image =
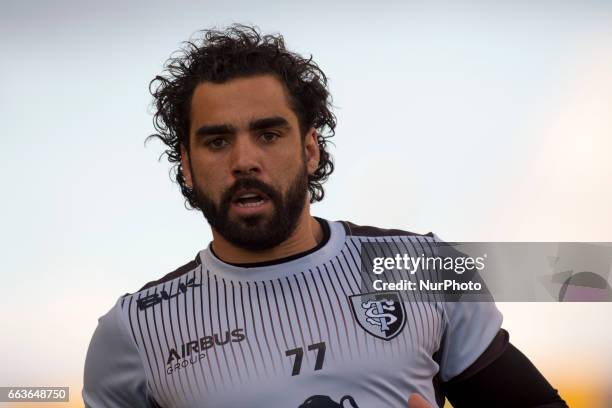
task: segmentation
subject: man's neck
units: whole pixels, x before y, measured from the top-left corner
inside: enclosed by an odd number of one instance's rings
[[[212,245],[215,254],[224,262],[236,264],[265,262],[287,257],[307,251],[313,248],[323,240],[324,234],[321,226],[317,220],[310,215],[309,211],[305,211],[302,215],[295,230],[287,239],[277,246],[267,250],[261,251],[251,251],[232,245],[213,229],[213,241]]]

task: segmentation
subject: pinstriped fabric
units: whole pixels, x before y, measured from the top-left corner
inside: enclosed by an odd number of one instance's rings
[[[304,335],[304,331],[302,327],[304,323],[301,322],[302,319],[299,318],[300,314],[298,311],[298,305],[290,282],[289,277],[285,278],[286,282],[281,281],[281,291],[284,297],[284,301],[288,304],[294,308],[291,310],[289,319],[297,325],[300,337],[301,343],[298,344],[308,344],[306,339]],[[287,292],[289,296],[285,297],[285,289],[282,288],[285,287]]]
[[[327,310],[323,304],[323,300],[320,293],[318,288],[316,282],[313,277],[312,271],[309,271],[309,277],[311,278],[311,282],[307,282],[307,276],[302,271],[302,277],[304,280],[307,291],[312,305],[312,309],[322,311]],[[321,313],[323,320],[323,327],[325,328],[325,332],[323,336],[319,335],[320,338],[332,339],[333,337],[329,324],[328,319],[328,314],[334,315],[332,313]],[[311,291],[316,291],[316,295],[314,297],[319,302],[315,308],[315,300],[313,300],[313,296]],[[317,323],[317,326],[319,326],[318,315],[315,311],[315,319]],[[332,357],[333,357],[335,353],[332,353]]]
[[[182,340],[183,340],[181,323],[180,318],[177,314],[179,307],[177,302],[171,301],[177,297],[171,299],[167,302],[168,320],[168,325],[170,328],[171,337],[175,344],[181,344]],[[193,390],[185,375],[178,375],[176,378],[180,385],[184,398],[187,398],[193,394]],[[170,282],[169,289],[171,294],[173,292],[173,287],[178,287],[178,282]]]
[[[325,266],[329,281],[333,282],[334,277],[337,281],[335,286],[332,282],[332,287],[336,296],[336,301],[340,304],[350,296],[356,293],[357,287],[351,289],[351,284],[344,271],[340,266],[339,259],[337,256],[336,259],[330,262],[331,268],[331,275],[326,266]],[[342,319],[346,326],[348,334],[346,338],[349,351],[353,350],[353,346],[356,350],[358,355],[362,355],[361,350],[366,348],[365,342],[367,338],[358,335],[359,331],[352,315],[347,307],[345,308],[339,308]],[[348,327],[352,327],[352,331],[351,331]],[[340,280],[344,277],[344,281]]]
[[[435,350],[439,345],[443,322],[441,318],[442,309],[438,303],[441,300],[431,295],[417,292],[414,301],[404,302],[412,319],[407,319],[408,331],[415,334],[411,336],[403,336],[405,347],[409,347],[408,342],[411,342],[412,351],[419,344],[427,341],[427,349]],[[368,252],[366,246],[361,247],[361,243],[379,243],[378,248],[382,250],[383,254],[391,257],[398,253],[407,253],[414,257],[424,254],[433,254],[431,246],[431,238],[424,238],[419,236],[409,237],[356,237],[347,244],[350,256],[344,257],[353,263],[353,271],[360,267],[357,263],[363,255],[371,260],[374,255]],[[389,274],[393,281],[400,281],[403,277],[396,271],[390,271]],[[369,279],[367,283],[370,288],[374,280],[367,275]],[[395,352],[401,352],[399,345],[395,342]],[[426,271],[425,277],[432,278],[432,272]]]
[[[203,267],[200,267],[200,297],[199,301],[200,307],[200,313],[198,321],[202,326],[202,331],[203,335],[209,335],[213,332],[210,326],[210,323],[205,323],[210,320],[205,318],[206,315],[205,310],[205,305],[210,302],[210,296],[205,294],[209,293],[210,281],[209,277],[209,273],[207,270],[204,278]],[[215,377],[210,377],[207,382],[209,382],[214,390],[218,390]],[[213,364],[210,357],[205,359],[209,371],[213,371]],[[205,377],[203,373],[203,377]]]
[[[355,258],[355,254],[348,245],[342,252],[342,258],[338,258],[339,264],[342,274],[350,276],[350,280],[355,282],[355,287],[351,295],[362,293],[361,287],[361,276],[359,271],[360,265]],[[381,345],[374,336],[366,336],[367,341],[366,345],[366,349],[372,349],[373,353],[366,353],[366,356],[378,355],[381,350]],[[359,328],[355,319],[353,317],[352,322],[357,332],[360,332]]]
[[[312,327],[314,324],[313,318],[303,318],[307,316],[312,316],[311,311],[306,309],[306,306],[302,292],[297,276],[293,275],[291,278],[293,285],[289,286],[294,288],[295,296],[298,312],[300,317],[297,321],[302,321],[307,330],[308,335],[306,338],[307,344],[312,344],[317,341],[318,337],[313,336],[313,331]]]
[[[234,314],[228,306],[229,300],[228,302],[229,294],[228,289],[226,283],[224,279],[222,279],[222,284],[224,304],[223,311],[219,314],[225,316],[225,322],[226,333],[230,328],[230,315]],[[230,370],[234,372],[238,377],[238,383],[243,382],[240,366],[238,363],[237,354],[237,348],[234,344],[230,338],[229,345],[229,351],[232,357],[231,361],[233,364]]]
[[[179,321],[184,323],[185,328],[184,335],[181,333],[181,343],[196,338],[195,316],[191,313],[194,308],[187,303],[193,298],[186,293],[182,296],[178,296],[175,298],[177,309],[177,314]],[[197,372],[198,368],[194,365],[191,365],[193,376],[186,375],[190,389],[193,392],[197,390],[197,395],[202,395],[204,387],[201,381],[197,381]],[[179,278],[179,283],[186,285],[190,279],[195,279],[194,271],[190,271],[189,273],[185,274],[183,278]],[[180,323],[178,327],[182,327]]]
[[[152,357],[150,354],[146,344],[145,339],[143,335],[143,331],[141,323],[140,315],[136,313],[136,322],[137,330],[133,334],[139,336],[137,343],[138,345],[139,341],[144,350],[147,363],[145,366],[149,370],[148,374],[154,378],[154,374],[153,372],[154,368],[151,362]],[[155,379],[148,385],[153,387],[155,391],[159,390],[157,382]]]
[[[256,281],[252,286],[254,294],[254,302],[256,305],[256,310],[253,311],[255,315],[254,320],[259,319],[261,326],[261,330],[266,347],[267,355],[272,356],[274,355],[272,349],[270,338],[271,328],[271,324],[272,322],[264,318],[263,310],[262,305],[262,300],[259,291],[258,286]],[[275,358],[266,359],[262,353],[262,360],[266,361],[267,359],[270,363],[271,369],[274,374],[277,370],[277,363]]]
[[[215,322],[213,318],[213,306],[215,303],[213,285],[214,278],[210,279],[210,271],[207,270],[207,285],[208,294],[207,298],[208,302],[208,316],[204,315],[203,319],[208,322],[208,336],[214,336],[215,332]],[[213,347],[209,353],[209,356],[212,355],[213,360],[216,364],[215,369],[218,374],[213,379],[216,377],[215,383],[218,390],[223,390],[225,387],[226,381],[224,377],[221,359],[217,350]]]
[[[341,310],[330,313],[334,323],[336,340],[337,341],[340,358],[350,358],[352,354],[348,343],[350,338],[348,331],[348,327],[345,316]],[[318,273],[320,285],[325,293],[327,302],[322,308],[329,308],[329,310],[333,310],[334,302],[340,303],[338,295],[331,281],[331,278],[325,265],[322,266],[325,271],[325,276],[320,267],[316,268]],[[357,347],[357,353],[360,351]]]
[[[400,342],[392,342],[389,347],[391,350],[387,350],[393,353],[399,353],[401,346]],[[367,242],[371,243],[376,242],[380,244],[384,243],[384,240],[377,240],[370,238],[360,238],[359,241],[360,243]],[[361,257],[365,257],[371,260],[371,254],[368,253],[366,246],[362,246]],[[369,280],[368,284],[373,286],[374,278],[371,274],[367,274]],[[384,249],[383,252],[386,256],[392,256],[388,251],[388,247],[383,246]],[[398,280],[399,278],[394,271],[391,271],[391,276],[394,280]],[[396,351],[392,350],[392,347],[395,343],[396,347]],[[406,345],[406,338],[402,336]],[[355,258],[353,256],[353,261]]]
[[[250,377],[252,375],[249,365],[244,348],[243,342],[239,342],[237,347],[241,358],[240,362],[235,365],[243,367],[244,371],[245,379]],[[233,327],[243,327],[243,325],[239,324],[238,311],[238,306],[236,293],[234,283],[230,281],[231,285],[231,301],[233,312],[233,316],[234,318],[233,323]],[[229,312],[228,315],[229,318]]]
[[[281,346],[279,345],[278,330],[278,325],[274,324],[275,320],[272,315],[272,309],[270,305],[270,299],[266,286],[267,286],[265,282],[261,282],[261,291],[258,288],[258,299],[260,306],[260,316],[262,319],[262,321],[267,321],[271,327],[269,332],[274,342],[275,347],[274,349],[277,355],[281,355],[283,351],[288,348],[281,349]],[[262,312],[262,308],[266,310]],[[261,292],[261,297],[259,297]],[[262,303],[264,304],[262,307]]]
[[[242,325],[245,329],[245,333],[249,333],[247,327],[249,320],[246,319],[245,303],[243,295],[243,291],[242,282],[239,282],[240,294],[240,303],[242,315]],[[252,341],[248,341],[247,344],[251,359],[253,368],[255,372],[257,377],[261,377],[262,375],[259,369],[255,358],[255,354],[253,350]]]
[[[168,379],[164,374],[162,370],[163,365],[158,362],[158,358],[163,358],[161,343],[158,330],[156,324],[156,315],[151,311],[147,311],[144,313],[147,332],[147,336],[151,346],[151,354],[153,354],[155,359],[157,380],[159,385],[154,395],[159,395],[161,400],[160,402],[168,406],[171,402],[167,399],[173,395],[172,394],[164,393],[163,390],[169,390],[170,386],[168,382]],[[149,325],[149,317],[154,321]],[[151,336],[152,328],[156,336]],[[157,288],[155,288],[152,293],[157,293]],[[162,399],[161,396],[167,397]]]
[[[240,396],[231,390],[250,390],[252,399],[270,385],[295,386],[297,380],[325,374],[339,376],[347,369],[354,376],[368,378],[368,371],[383,373],[385,365],[398,370],[392,382],[402,383],[416,367],[427,367],[433,378],[438,368],[432,356],[440,347],[447,322],[441,300],[435,296],[415,295],[417,299],[409,299],[403,294],[397,294],[404,305],[405,323],[400,333],[390,341],[375,337],[361,326],[355,314],[351,297],[363,294],[374,282],[374,275],[361,273],[362,258],[374,257],[365,244],[377,243],[385,257],[401,252],[414,256],[433,253],[433,237],[413,235],[399,236],[357,234],[345,236],[336,249],[306,264],[300,264],[275,275],[266,275],[266,270],[241,275],[228,273],[209,261],[198,262],[165,280],[155,281],[140,291],[122,299],[121,308],[144,365],[148,386],[158,404],[169,407],[212,406],[214,402],[229,402]],[[320,344],[326,348],[322,368],[316,368]],[[389,271],[389,278],[398,281],[403,278],[398,271]],[[301,350],[303,360],[295,373],[297,362],[295,350]],[[426,271],[433,280],[439,270]],[[390,394],[398,391],[390,385]]]
[[[273,299],[275,314],[274,318],[271,311],[270,320],[278,322],[288,321],[287,315],[283,316],[281,313],[281,310],[276,292],[275,285],[274,281],[270,280],[269,285]],[[278,337],[278,331],[281,335],[285,351],[290,349],[286,334],[285,333],[285,324],[278,324],[274,334]],[[293,334],[291,326],[289,325],[292,337],[291,344],[294,345],[295,343],[295,337]],[[269,298],[268,293],[266,293],[267,298]]]
[[[192,313],[196,337],[199,339],[205,335],[205,329],[203,323],[203,315],[201,306],[203,301],[201,290],[191,290]],[[210,379],[207,379],[204,373],[205,364],[199,364],[199,368],[202,380],[203,387],[207,393],[211,392],[211,388]],[[195,271],[193,277],[195,282],[197,276],[197,281],[200,282],[200,289],[201,289],[203,280],[202,267],[200,264]],[[209,365],[210,361],[208,361]]]
[[[269,376],[272,369],[270,366],[271,365],[271,361],[265,358],[265,354],[263,352],[264,348],[262,348],[263,338],[263,333],[261,327],[258,330],[255,318],[254,305],[253,306],[251,284],[247,281],[246,287],[248,298],[248,303],[249,319],[245,321],[245,331],[250,334],[252,333],[252,337],[254,338],[257,349],[256,367],[259,366],[265,375]]]
[[[214,278],[214,300],[213,304],[214,312],[212,311],[214,317],[210,320],[213,320],[213,337],[216,343],[223,345],[227,344],[226,338],[230,339],[229,336],[224,336],[223,332],[226,332],[222,326],[221,319],[221,314],[225,315],[226,311],[220,309],[220,305],[221,301],[219,297],[219,283],[216,275]],[[214,347],[214,353],[218,353],[220,359],[224,364],[223,368],[221,371],[221,379],[224,386],[231,386],[235,382],[229,364],[228,351],[226,347]]]
[[[159,403],[166,405],[174,405],[179,403],[180,396],[178,392],[176,381],[174,378],[169,378],[164,375],[165,393],[159,392],[156,394],[160,400]],[[168,346],[168,339],[165,330],[165,324],[163,318],[158,317],[158,313],[151,313],[153,321],[152,325],[155,330],[158,350],[165,350]],[[159,355],[161,356],[160,360],[163,360],[163,352]],[[155,288],[154,293],[158,293],[158,288]]]

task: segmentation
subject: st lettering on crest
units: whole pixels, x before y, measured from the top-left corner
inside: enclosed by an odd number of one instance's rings
[[[405,326],[406,320],[406,314],[404,305],[398,293],[396,292],[389,291],[385,292],[376,292],[349,296],[352,310],[355,318],[360,326],[368,333],[380,339],[389,341],[399,335]]]

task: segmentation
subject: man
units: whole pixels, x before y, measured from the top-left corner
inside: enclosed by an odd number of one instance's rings
[[[359,270],[365,242],[410,253],[432,247],[438,237],[323,220],[310,215],[310,204],[323,198],[322,184],[334,169],[325,143],[335,132],[325,74],[312,62],[286,50],[281,36],[261,36],[255,29],[237,25],[222,31],[207,30],[201,42],[188,44],[180,55],[168,61],[165,74],[154,79],[156,137],[166,143],[169,161],[176,165],[176,179],[189,205],[202,211],[212,230],[213,242],[190,262],[132,294],[124,295],[99,322],[86,358],[83,398],[88,407],[176,407],[199,406],[222,407],[442,407],[446,396],[455,407],[563,407],[567,406],[530,362],[508,342],[508,333],[501,329],[501,315],[492,303],[409,301],[393,290],[372,294]]]

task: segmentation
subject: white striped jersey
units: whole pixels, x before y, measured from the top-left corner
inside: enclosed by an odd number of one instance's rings
[[[374,242],[413,254],[428,252],[437,238],[433,233],[423,235],[318,219],[325,233],[325,239],[313,250],[278,261],[247,265],[230,265],[216,257],[210,246],[197,254],[196,259],[136,292],[121,297],[112,309],[100,319],[88,350],[85,368],[83,397],[87,407],[272,407],[295,408],[349,407],[367,408],[388,407],[405,408],[411,393],[418,393],[435,406],[442,406],[437,386],[462,372],[482,354],[500,329],[502,316],[493,303],[452,303],[406,300],[398,292],[361,293],[360,254],[362,242]]]

